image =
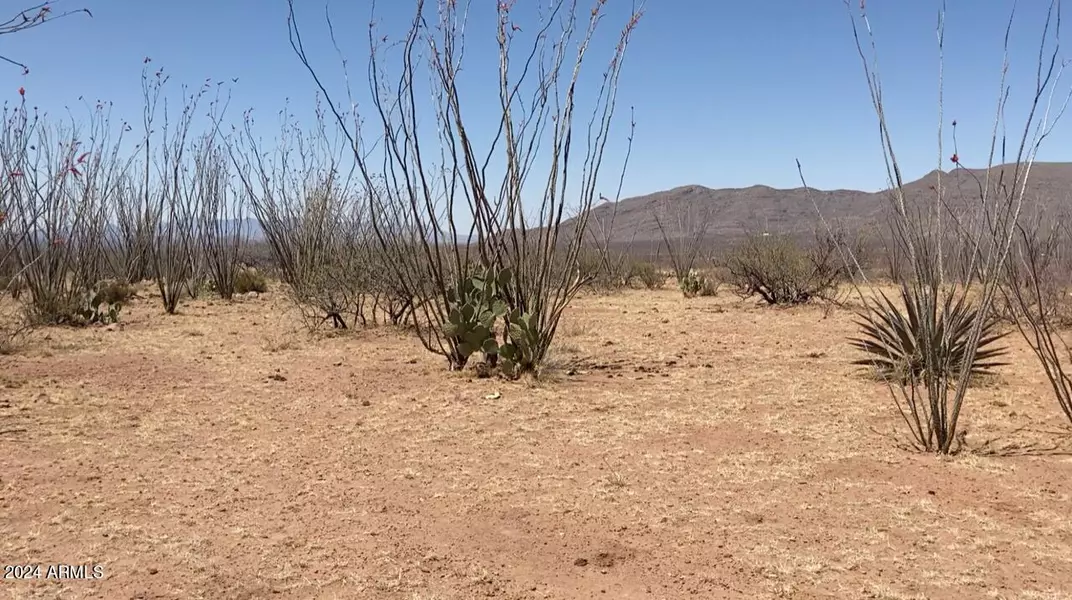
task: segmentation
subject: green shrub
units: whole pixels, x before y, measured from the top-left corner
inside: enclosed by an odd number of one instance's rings
[[[630,267],[628,278],[629,282],[639,281],[642,286],[649,290],[655,290],[662,289],[665,285],[667,277],[656,265],[650,262],[634,262]]]
[[[699,271],[692,269],[679,281],[679,286],[681,290],[686,298],[691,298],[699,296],[712,296],[716,295],[719,286],[716,280]]]
[[[602,293],[618,291],[629,283],[630,267],[625,256],[611,252],[605,256],[597,249],[585,249],[578,253],[576,266],[577,272],[590,290]],[[569,265],[561,264],[555,267],[557,273],[562,269],[569,269]]]
[[[97,292],[102,302],[109,304],[123,304],[128,302],[137,294],[135,289],[131,284],[116,280],[107,280],[101,282],[98,286]]]
[[[264,275],[254,268],[240,268],[235,276],[234,289],[235,293],[243,294],[251,292],[263,293],[268,291],[267,279]]]

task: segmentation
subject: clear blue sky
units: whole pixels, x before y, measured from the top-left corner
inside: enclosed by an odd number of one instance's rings
[[[635,107],[637,126],[634,149],[623,192],[627,197],[691,183],[726,188],[760,184],[794,188],[798,183],[794,159],[802,159],[810,185],[820,188],[882,189],[886,180],[872,111],[843,0],[650,0],[629,50],[619,98],[619,122],[604,164],[606,172],[616,171],[621,160],[630,105]],[[289,98],[299,117],[309,114],[315,87],[287,44],[286,0],[62,0],[53,9],[89,7],[94,18],[74,17],[0,39],[0,52],[31,66],[26,77],[15,67],[0,66],[0,96],[15,102],[19,85],[26,88],[28,101],[54,113],[77,104],[78,96],[115,102],[114,115],[137,120],[140,109],[140,74],[144,56],[168,70],[175,83],[238,79],[233,86],[232,116],[236,121],[249,106],[270,122]],[[908,179],[919,177],[937,166],[935,130],[937,86],[936,1],[868,0],[877,36],[887,104],[897,150]],[[949,0],[946,48],[946,122],[957,118],[961,160],[970,167],[983,164],[993,119],[1004,32],[1010,1]],[[1021,127],[1024,102],[1032,88],[1038,41],[1047,1],[1021,1],[1012,41],[1010,126]],[[475,44],[467,59],[470,72],[492,74],[491,78],[471,77],[468,84],[487,82],[487,114],[495,115],[495,56],[486,43],[494,34],[493,0],[477,0],[469,32]],[[333,0],[330,5],[347,56],[359,78],[364,75],[370,2]],[[299,0],[302,27],[328,83],[338,89],[339,71],[323,25],[324,0]],[[381,0],[376,10],[385,32],[401,34],[413,6],[409,0]],[[599,50],[603,59],[629,9],[630,0],[608,0],[611,9]],[[1046,145],[1040,160],[1072,160],[1068,127],[1060,127]],[[481,89],[469,87],[475,95],[473,118],[480,118]],[[601,184],[601,191],[612,196],[613,188]]]

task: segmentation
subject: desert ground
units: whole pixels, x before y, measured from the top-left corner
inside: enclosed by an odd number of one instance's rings
[[[854,330],[851,311],[811,306],[775,310],[728,295],[687,300],[669,289],[582,296],[571,306],[559,331],[552,365],[540,380],[509,381],[451,372],[411,334],[384,326],[332,336],[306,334],[278,290],[231,303],[206,298],[185,303],[178,316],[165,316],[156,298],[144,297],[125,308],[119,325],[39,330],[19,353],[0,357],[0,550],[5,564],[92,564],[104,567],[104,579],[85,581],[0,581],[0,596],[15,598],[351,598],[396,599],[927,598],[1072,599],[1072,461],[1061,449],[1069,433],[1037,365],[1020,338],[1009,336],[1011,364],[973,389],[963,416],[967,448],[952,458],[921,454],[903,446],[899,416],[884,385],[849,363],[858,356],[845,340]]]

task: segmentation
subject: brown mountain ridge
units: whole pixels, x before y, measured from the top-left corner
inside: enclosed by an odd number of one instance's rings
[[[706,237],[714,240],[735,238],[750,232],[809,234],[820,225],[819,215],[852,231],[873,227],[884,227],[889,204],[889,191],[871,192],[844,189],[822,190],[811,188],[777,189],[762,185],[743,188],[713,189],[698,185],[687,185],[668,190],[621,200],[617,204],[605,201],[590,210],[589,233],[599,239],[613,216],[612,243],[616,245],[631,242],[647,246],[661,241],[656,215],[672,237],[687,235],[709,213],[710,218]],[[1026,198],[1028,208],[1045,210],[1047,214],[1063,215],[1072,204],[1072,162],[1035,163],[1031,169]],[[942,183],[950,200],[970,201],[979,197],[980,182],[985,179],[986,170],[959,168],[942,174]],[[935,197],[932,188],[938,182],[938,171],[933,171],[905,185],[906,197],[917,200]],[[990,175],[993,183],[1001,173],[1010,181],[1013,165],[994,166]],[[563,223],[566,228],[576,220]]]

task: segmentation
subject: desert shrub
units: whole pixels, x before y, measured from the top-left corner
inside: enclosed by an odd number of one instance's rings
[[[645,261],[639,261],[631,264],[628,273],[628,281],[632,284],[638,281],[640,285],[649,290],[656,290],[661,289],[665,286],[667,277],[664,272],[657,267],[654,263]]]
[[[0,277],[0,355],[6,355],[14,352],[21,344],[32,329],[31,324],[21,303],[17,301],[22,287],[21,278],[9,275]],[[4,298],[8,294],[12,298]]]
[[[500,355],[520,372],[536,373],[552,343],[563,312],[590,278],[579,263],[606,145],[614,111],[614,100],[626,46],[641,14],[632,14],[624,24],[597,89],[590,117],[575,117],[575,95],[587,95],[575,85],[598,23],[603,19],[603,2],[581,13],[590,26],[577,28],[572,17],[559,13],[532,27],[544,31],[530,48],[537,64],[507,67],[512,50],[500,42],[500,83],[503,89],[525,87],[543,90],[526,109],[525,131],[555,130],[549,139],[514,133],[516,120],[508,101],[502,108],[506,134],[486,147],[473,142],[459,107],[459,65],[452,52],[425,52],[425,48],[464,48],[463,27],[427,27],[422,3],[418,3],[407,43],[394,70],[383,53],[373,51],[369,61],[370,88],[379,121],[370,129],[341,116],[353,110],[325,100],[333,114],[347,137],[342,147],[353,150],[353,164],[360,177],[376,245],[391,274],[415,301],[420,315],[410,321],[424,348],[445,358],[449,370],[463,369],[468,359],[458,337],[443,335],[442,326],[449,322],[456,285],[470,275],[465,265],[474,249],[483,269],[512,272],[502,295],[509,312],[505,315],[506,341]],[[522,201],[522,185],[533,166],[541,164],[549,158],[543,197],[534,204]],[[302,35],[289,0],[292,47],[315,80],[321,81],[302,47]],[[379,77],[396,78],[408,81],[421,80],[429,84],[428,93],[414,95],[404,87],[380,86]],[[453,2],[439,3],[441,22],[463,22],[467,13]],[[476,165],[505,160],[505,177],[491,182]],[[451,116],[437,119],[438,128],[417,127],[426,96],[433,99],[428,115]],[[568,132],[582,119],[588,123],[587,141],[578,152]],[[568,200],[559,190],[561,181],[580,181],[579,193]],[[572,65],[545,42],[554,39],[557,48],[577,47]],[[371,129],[390,133],[375,141],[363,137]],[[382,159],[360,148],[382,147]],[[578,215],[570,224],[563,222],[568,211]],[[459,221],[472,223],[468,234],[458,226]],[[415,73],[428,65],[430,78]],[[572,73],[573,82],[564,88],[566,73]],[[500,16],[505,16],[508,3],[500,3]]]
[[[346,329],[364,321],[363,310],[373,293],[372,245],[375,234],[368,219],[368,199],[353,178],[345,176],[337,153],[313,152],[322,144],[330,144],[324,123],[312,134],[303,131],[289,118],[282,126],[279,145],[271,152],[262,152],[248,116],[245,130],[236,147],[241,200],[250,208],[265,242],[245,249],[268,247],[288,297],[297,307],[304,325],[313,331],[329,321],[335,329]],[[394,262],[410,256],[401,251],[387,258]],[[379,233],[386,237],[395,235],[382,228]]]
[[[901,295],[907,306],[900,312],[884,297],[865,320],[864,349],[874,356],[890,358],[886,368],[901,368],[909,384],[888,383],[897,408],[918,450],[948,454],[958,451],[964,444],[965,433],[957,430],[961,412],[966,405],[973,372],[994,359],[996,331],[992,321],[997,295],[1021,291],[1019,283],[1006,290],[1002,280],[1011,259],[1031,262],[1030,256],[1019,256],[1015,243],[1023,235],[1028,197],[1038,194],[1037,186],[1029,185],[1037,151],[1054,126],[1048,98],[1066,91],[1057,89],[1061,78],[1052,66],[1060,61],[1052,23],[1059,5],[1051,3],[1041,30],[1036,66],[1038,77],[1029,85],[1031,98],[1023,107],[1025,122],[1012,124],[1012,136],[1006,137],[1008,86],[998,92],[995,120],[1003,125],[991,131],[989,156],[981,156],[974,169],[965,169],[954,147],[951,157],[939,148],[936,179],[926,192],[906,185],[891,140],[897,136],[886,119],[888,111],[877,67],[875,36],[863,1],[857,16],[855,3],[845,3],[879,129],[886,172],[892,175],[886,197],[892,210],[891,229],[896,262],[891,270],[901,286]],[[1068,381],[1053,360],[1068,354],[1057,350],[1043,320],[1032,322],[1018,327],[1039,358],[1067,417],[1072,418]],[[944,39],[944,8],[939,15],[938,38]],[[945,125],[940,118],[937,130],[939,139],[945,138]],[[946,176],[943,153],[955,168]],[[950,123],[955,140],[957,122]],[[936,104],[941,115],[942,100]],[[943,80],[939,69],[939,89]]]
[[[699,293],[701,283],[695,278],[694,268],[700,256],[713,215],[709,209],[697,210],[691,207],[675,208],[668,204],[652,214],[660,234],[676,280],[685,297],[693,297]]]
[[[600,248],[588,248],[578,252],[576,269],[585,286],[592,291],[604,293],[619,291],[628,284],[629,276],[628,268],[623,255],[609,251],[605,252]],[[567,261],[560,255],[555,260],[555,268],[556,278],[568,272],[571,268]]]
[[[117,323],[123,306],[122,301],[110,302],[105,298],[109,296],[101,289],[86,295],[82,305],[77,313],[73,324],[84,325]]]
[[[265,293],[268,289],[268,285],[266,277],[256,269],[251,267],[244,267],[238,269],[235,274],[233,283],[234,293],[245,294],[250,292]]]
[[[201,209],[219,190],[223,162],[215,132],[193,137],[193,120],[207,92],[207,86],[183,98],[182,110],[173,118],[166,107],[158,113],[159,100],[167,78],[151,78],[149,68],[142,70],[145,128],[161,127],[161,135],[149,139],[142,162],[137,166],[146,173],[156,170],[166,175],[157,179],[147,188],[154,210],[144,216],[146,229],[152,233],[149,261],[165,312],[175,315],[183,294],[195,299],[199,295],[205,276],[205,264],[201,240],[203,233],[199,219]],[[219,115],[211,102],[207,115],[212,123],[219,124]]]
[[[836,257],[837,242],[829,238],[819,237],[813,246],[805,248],[787,236],[750,236],[729,254],[726,263],[731,280],[741,298],[757,295],[770,305],[786,305],[806,303],[814,299],[830,299],[847,270]]]
[[[205,179],[208,192],[204,196],[200,209],[200,256],[207,281],[213,290],[224,300],[232,299],[234,291],[234,279],[239,267],[239,256],[246,232],[244,218],[243,195],[235,193],[233,175],[226,152],[222,147],[209,148],[201,163],[205,172]]]
[[[56,125],[31,126],[25,109],[6,112],[5,130],[0,140],[0,161],[4,172],[21,174],[10,179],[4,191],[9,209],[7,223],[16,233],[10,247],[10,268],[18,272],[35,322],[53,324],[66,323],[76,318],[85,298],[104,275],[104,236],[108,221],[106,197],[120,168],[111,158],[108,137],[99,131],[107,126],[107,120],[100,112],[94,113],[89,125],[91,145],[82,143],[83,137],[77,129]],[[69,165],[78,161],[79,156],[94,157],[84,159],[76,176]]]
[[[75,297],[51,298],[52,304],[36,301],[27,303],[25,313],[27,322],[30,326],[51,325],[59,325],[77,327],[101,323],[117,323],[125,301],[120,299],[123,295],[123,291],[114,289],[109,285],[88,289]]]
[[[136,289],[132,285],[122,281],[114,280],[106,280],[99,283],[97,292],[100,296],[102,302],[110,304],[127,304],[136,294]]]
[[[376,274],[371,309],[368,315],[376,324],[381,313],[391,325],[402,325],[407,322],[413,317],[418,300],[417,296],[398,281],[391,278],[385,273],[382,265],[376,265],[373,270]],[[368,322],[363,310],[361,316],[363,323]]]
[[[17,351],[32,330],[31,323],[25,318],[25,314],[21,311],[15,311],[8,308],[0,308],[0,355],[8,355]]]
[[[691,298],[699,296],[713,296],[717,294],[719,285],[717,280],[702,272],[692,269],[679,280],[679,286],[683,294],[687,298]]]
[[[21,277],[15,276],[0,276],[0,293],[4,293],[10,295],[12,299],[18,300],[21,294],[26,288],[25,282]]]
[[[1015,324],[1023,311],[1029,311],[1039,320],[1044,319],[1052,326],[1059,328],[1072,328],[1072,297],[1063,283],[1052,279],[1040,279],[1037,286],[1020,286],[1015,289],[1008,288],[1003,296],[995,299],[995,310],[1000,320],[1009,324]]]
[[[130,283],[152,279],[151,257],[154,238],[153,225],[157,221],[156,214],[158,207],[148,192],[146,179],[141,179],[135,174],[129,173],[122,176],[111,192],[110,211],[114,224],[107,230],[107,253],[112,273]]]
[[[1009,324],[1016,324],[1018,318],[1029,314],[1036,323],[1045,322],[1049,327],[1064,328],[1072,325],[1072,295],[1068,292],[1072,281],[1072,256],[1069,246],[1070,240],[1066,217],[1047,215],[1052,225],[1046,226],[1042,214],[1032,218],[1025,218],[1022,233],[1012,245],[1013,258],[1006,265],[1002,286],[1003,293],[995,299],[995,309],[1001,319]]]
[[[190,268],[189,275],[182,284],[182,291],[192,300],[197,300],[204,291],[213,291],[215,288],[215,282],[206,276],[204,256],[204,252],[197,252],[190,260]]]
[[[581,278],[589,282],[593,282],[600,276],[602,268],[601,260],[598,254],[593,251],[581,250],[577,256],[576,267]],[[561,264],[562,261],[556,261],[556,271],[569,268],[569,266]]]
[[[877,303],[870,306],[857,322],[861,329],[861,336],[850,340],[852,345],[868,355],[853,364],[873,366],[884,378],[901,385],[930,384],[930,380],[937,375],[943,382],[953,380],[961,373],[967,353],[970,335],[978,320],[983,318],[982,333],[970,370],[971,376],[983,374],[996,367],[1007,364],[994,360],[1007,352],[996,343],[1008,333],[999,330],[999,321],[994,315],[984,315],[966,300],[966,295],[947,291],[943,299],[902,284],[899,296],[904,309],[881,292]],[[923,327],[924,321],[933,321],[934,327]]]
[[[717,295],[722,283],[710,274],[708,272],[701,275],[702,280],[697,295],[701,297],[712,297]]]

